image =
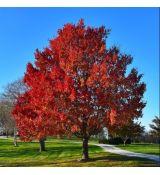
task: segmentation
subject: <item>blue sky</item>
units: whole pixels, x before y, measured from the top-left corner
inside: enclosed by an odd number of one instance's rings
[[[56,36],[57,34],[57,29],[61,28],[67,22],[77,23],[80,18],[84,19],[86,25],[97,26],[105,25],[106,27],[111,29],[111,33],[107,41],[108,48],[113,45],[118,45],[123,53],[129,53],[134,57],[133,64],[128,68],[136,67],[140,73],[144,74],[143,80],[147,85],[147,90],[143,99],[147,101],[147,105],[144,110],[144,116],[140,120],[146,127],[148,130],[148,125],[155,115],[159,115],[159,52],[158,54],[159,45],[158,41],[159,39],[158,8],[0,8],[0,92],[3,92],[3,87],[8,83],[13,81],[24,75],[26,64],[34,61],[34,52],[36,48],[42,49],[48,45],[48,40]]]

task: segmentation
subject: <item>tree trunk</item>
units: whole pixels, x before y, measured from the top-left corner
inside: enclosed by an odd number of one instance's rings
[[[82,160],[81,158],[82,162],[84,160],[85,161],[89,159],[88,150],[88,140],[90,139],[87,138],[83,138],[83,145],[82,156]]]
[[[14,146],[18,147],[16,146],[18,146],[17,139],[17,131],[15,127],[14,129]]]
[[[6,130],[6,136],[8,139],[8,130]]]
[[[46,139],[45,138],[41,138],[39,141],[40,145],[40,149],[39,150],[40,152],[45,151],[45,141]]]
[[[126,136],[123,141],[124,145],[125,146],[128,139],[128,137]]]
[[[123,143],[124,147],[126,144],[126,140],[124,140]]]

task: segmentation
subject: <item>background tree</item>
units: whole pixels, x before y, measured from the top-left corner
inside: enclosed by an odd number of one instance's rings
[[[152,136],[157,137],[160,141],[160,118],[158,116],[154,116],[156,117],[151,121],[153,122],[149,125],[151,129],[151,131],[150,132]]]
[[[15,107],[13,111],[14,118],[15,118],[21,140],[27,141],[31,141],[35,139],[39,139],[40,149],[39,147],[40,152],[45,150],[45,141],[47,137],[48,136],[52,136],[58,134],[60,134],[61,126],[59,126],[59,124],[61,120],[56,111],[53,99],[53,96],[52,91],[48,91],[49,82],[46,80],[47,81],[42,80],[44,76],[40,76],[44,74],[40,74],[32,69],[31,67],[28,67],[27,71],[30,73],[30,77],[27,81],[28,85],[30,85],[28,91],[27,91],[19,97]],[[59,131],[55,132],[57,128]]]
[[[112,135],[118,137],[116,136],[121,137],[122,141],[123,139],[124,147],[128,139],[132,139],[132,140],[136,138],[137,137],[141,136],[144,132],[145,128],[144,126],[141,126],[141,123],[135,122],[132,120],[130,122],[125,124],[122,126],[118,126],[112,129],[111,131]]]
[[[4,123],[3,121],[3,125],[12,126],[11,128],[10,126],[10,130],[13,130],[14,136],[14,145],[17,146],[17,131],[15,121],[13,117],[12,116],[11,112],[13,108],[17,101],[17,97],[18,98],[20,94],[24,93],[27,89],[27,88],[22,81],[22,79],[17,79],[19,80],[13,81],[14,82],[8,84],[4,89],[4,91],[1,95],[1,103],[6,112],[5,111],[5,115],[3,111],[3,115],[1,115],[2,118],[6,118],[7,115],[7,120],[3,120],[6,122]]]
[[[83,149],[82,160],[86,160],[89,158],[88,151],[88,140],[93,135],[97,135],[105,126],[108,128],[116,123],[116,126],[121,125],[134,118],[142,117],[142,110],[146,104],[142,100],[145,89],[145,84],[141,82],[142,75],[138,75],[137,70],[133,68],[129,74],[126,74],[127,66],[132,63],[132,59],[130,55],[121,54],[119,50],[115,47],[110,49],[106,48],[106,41],[109,31],[104,26],[97,28],[89,27],[86,28],[82,19],[77,25],[71,24],[66,24],[62,29],[58,30],[58,36],[50,41],[50,46],[42,51],[36,50],[35,57],[35,64],[28,63],[24,81],[30,89],[20,98],[13,112],[15,118],[20,132],[21,137],[29,138],[42,138],[49,135],[63,133],[69,135],[73,134],[83,139]],[[23,123],[29,123],[30,128],[25,125]],[[37,129],[35,134],[35,129],[31,129],[34,125]]]
[[[13,118],[11,116],[11,109],[12,107],[10,103],[5,101],[0,101],[0,127],[4,135],[5,134],[8,138],[8,135],[12,135],[14,133],[14,129],[15,125]]]

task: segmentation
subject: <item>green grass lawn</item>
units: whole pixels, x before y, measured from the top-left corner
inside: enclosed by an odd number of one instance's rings
[[[79,167],[83,166],[88,167],[94,167],[98,166],[100,167],[123,166],[158,166],[156,162],[145,159],[139,158],[132,158],[118,155],[105,152],[100,148],[96,146],[92,145],[89,145],[89,149],[90,161],[86,162],[81,162],[77,161],[81,158],[81,152],[82,148],[80,143],[72,143],[73,140],[61,139],[49,139],[47,143],[46,144],[47,151],[39,153],[39,144],[35,142],[28,143],[20,142],[18,147],[14,147],[13,144],[12,140],[5,140],[0,139],[0,166],[12,166],[17,167],[22,166],[27,167],[32,166],[43,167],[41,166],[52,167],[75,167],[75,166]]]
[[[145,144],[127,144],[126,146],[122,145],[120,145],[116,146],[122,149],[134,152],[143,153],[155,155],[160,155],[160,148],[159,144],[147,144],[143,143]]]

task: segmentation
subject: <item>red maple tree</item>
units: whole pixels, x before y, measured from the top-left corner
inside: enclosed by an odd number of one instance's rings
[[[58,36],[50,41],[49,47],[45,49],[41,53],[38,49],[35,54],[35,65],[29,63],[27,66],[27,70],[23,81],[28,85],[29,89],[23,96],[19,98],[18,102],[13,112],[19,129],[21,137],[33,139],[34,138],[44,138],[50,135],[64,134],[69,135],[75,135],[83,139],[83,154],[82,159],[86,161],[89,157],[88,152],[88,141],[92,135],[96,135],[105,127],[111,128],[113,126],[125,124],[128,121],[142,116],[142,110],[146,104],[142,100],[145,89],[145,84],[141,81],[142,75],[138,75],[137,70],[133,68],[127,75],[126,71],[128,65],[132,63],[132,57],[128,55],[123,54],[115,47],[108,49],[106,45],[106,39],[110,30],[106,30],[104,26],[97,28],[85,26],[83,20],[80,20],[78,24],[66,24],[62,29],[58,30]]]

